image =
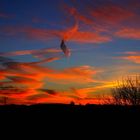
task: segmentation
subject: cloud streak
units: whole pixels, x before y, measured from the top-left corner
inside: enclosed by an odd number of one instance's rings
[[[0,13],[0,18],[7,18],[5,19],[10,18],[12,17],[12,16],[8,14],[4,13]]]
[[[118,57],[121,59],[127,60],[134,63],[140,64],[140,54],[139,56],[132,55],[128,56]]]
[[[57,38],[61,39],[65,39],[69,41],[72,41],[82,43],[99,43],[110,42],[112,38],[106,35],[102,35],[93,31],[85,31],[79,30],[77,26],[75,24],[73,27],[64,29],[62,30],[52,30],[48,29],[34,28],[25,28],[21,27],[17,28],[13,27],[2,27],[2,32],[7,36],[17,36],[17,35],[30,39],[37,39],[41,41],[48,41],[48,40]]]
[[[131,51],[127,51],[122,53],[125,55],[118,57],[116,57],[116,59],[120,59],[125,60],[138,64],[140,64],[140,52]]]
[[[121,31],[116,32],[116,36],[123,38],[130,39],[135,39],[140,40],[140,29],[138,28],[139,29],[133,28],[125,28],[123,29],[119,30]]]

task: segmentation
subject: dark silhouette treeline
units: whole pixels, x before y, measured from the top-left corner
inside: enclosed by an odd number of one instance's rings
[[[135,113],[140,114],[140,106],[131,106],[111,105],[97,105],[91,104],[83,105],[65,104],[36,104],[34,105],[1,105],[0,108],[0,113],[45,113],[49,115],[50,114],[69,114],[94,114],[92,115],[104,114],[108,113],[113,114],[122,114]]]

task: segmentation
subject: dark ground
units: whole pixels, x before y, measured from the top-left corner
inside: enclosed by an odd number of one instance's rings
[[[54,114],[59,116],[64,115],[95,115],[93,116],[100,115],[125,115],[129,114],[134,115],[139,115],[140,113],[140,106],[124,106],[106,105],[84,105],[86,106],[78,105],[74,105],[56,104],[35,104],[37,105],[32,105],[28,106],[24,105],[10,105],[0,106],[0,113],[1,115],[8,114],[10,115],[15,114],[22,114],[26,115],[33,114],[43,114],[49,116],[54,115]]]
[[[24,130],[23,133],[27,130],[31,131],[32,130],[36,130],[37,132],[32,135],[38,134],[38,130],[40,130],[46,138],[51,133],[51,137],[56,137],[55,132],[59,132],[59,134],[64,134],[64,130],[65,131],[71,135],[77,134],[81,137],[85,132],[87,129],[89,133],[88,135],[93,137],[98,134],[98,137],[102,136],[106,137],[102,133],[102,132],[106,132],[107,139],[110,135],[111,138],[111,131],[114,131],[115,135],[114,134],[113,139],[117,136],[123,134],[124,136],[124,130],[130,130],[125,134],[127,135],[132,133],[131,129],[132,130],[136,130],[135,129],[139,128],[140,116],[140,106],[122,106],[100,105],[88,105],[84,106],[76,105],[52,104],[38,104],[36,105],[26,106],[22,105],[18,106],[19,105],[12,105],[0,106],[0,122],[1,128],[6,128],[5,131],[10,130],[15,130],[15,128],[20,131],[21,126]],[[17,131],[14,132],[17,133]]]

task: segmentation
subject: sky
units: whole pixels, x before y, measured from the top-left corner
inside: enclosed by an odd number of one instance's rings
[[[77,104],[98,103],[101,101],[96,97],[102,97],[102,95],[109,95],[111,89],[116,85],[115,81],[119,80],[126,76],[139,74],[140,66],[140,0],[70,0],[0,0],[0,102],[2,103],[6,96],[8,104],[24,104],[47,103],[69,103],[73,101]],[[60,47],[63,39],[68,53],[67,53]]]

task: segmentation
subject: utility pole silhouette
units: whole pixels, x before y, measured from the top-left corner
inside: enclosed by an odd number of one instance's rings
[[[7,105],[7,101],[8,97],[3,97],[3,104],[6,105]]]

